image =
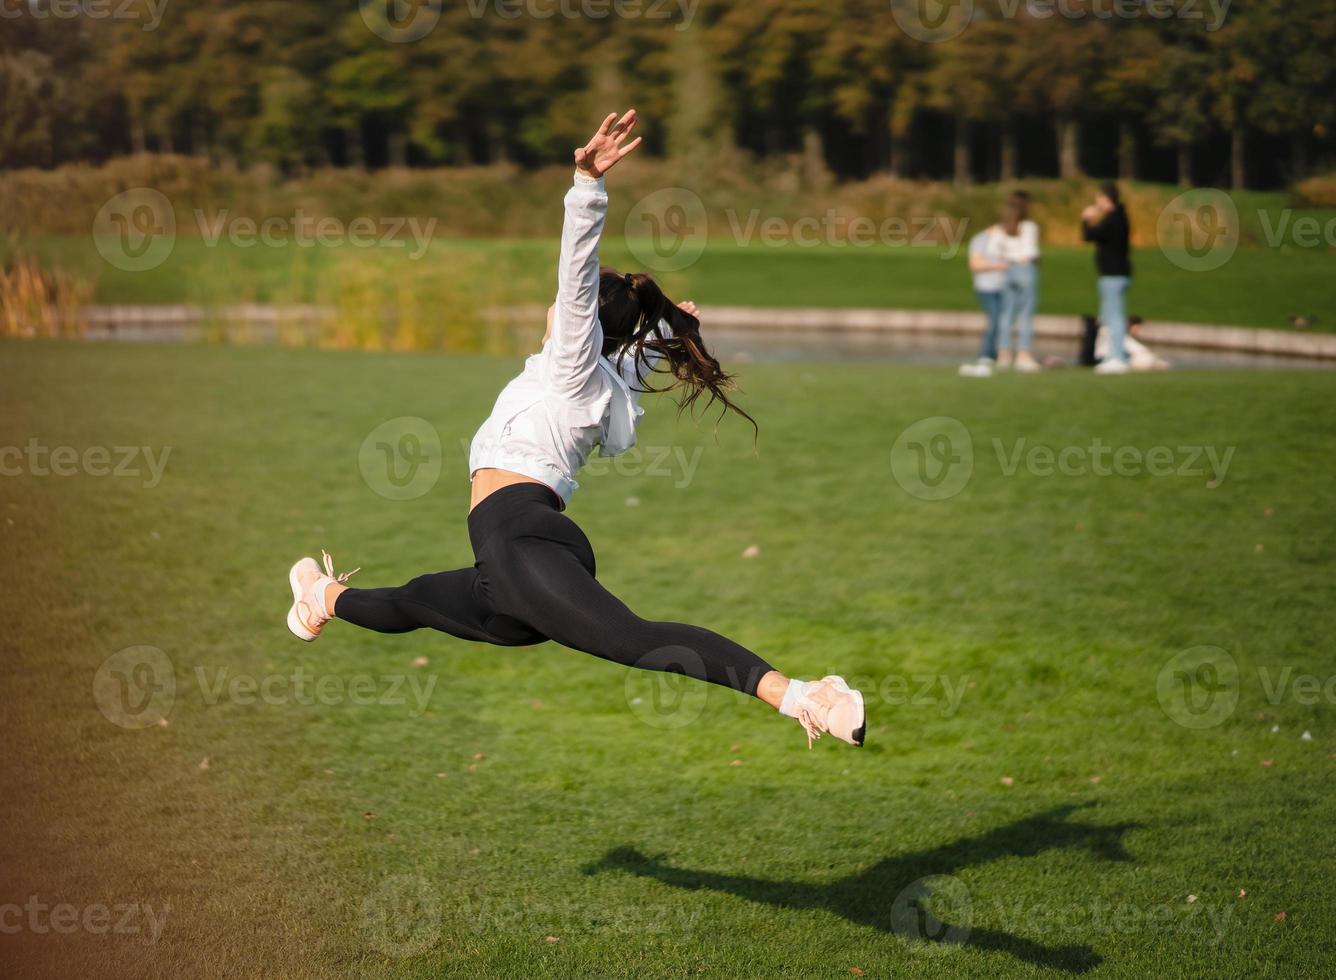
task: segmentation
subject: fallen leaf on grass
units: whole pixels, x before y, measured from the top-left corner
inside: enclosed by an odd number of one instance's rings
[[[201,770],[207,770],[210,768],[210,764],[209,759],[206,757],[199,762],[198,767]]]
[[[419,656],[412,661],[412,666],[417,667],[423,667],[429,665],[429,659],[424,656]]]
[[[856,966],[848,968],[850,973],[856,976],[864,976],[864,971]]]
[[[1274,760],[1270,759],[1267,759],[1262,761],[1261,765],[1265,768],[1271,768],[1274,764]]]
[[[375,812],[370,811],[366,811],[363,815],[365,819],[369,821],[375,819],[377,815]]]
[[[734,759],[729,763],[730,767],[737,767],[743,765],[743,760],[739,759]]]
[[[484,754],[480,752],[474,754],[473,759],[475,761],[479,761],[484,759]]]
[[[758,557],[760,553],[759,546],[753,544],[744,549],[741,555],[742,558],[747,559]]]
[[[1015,781],[1013,777],[1007,776],[1003,776],[1000,780],[1001,784],[1009,787],[1013,785]]]
[[[550,944],[558,943],[561,939],[558,937],[553,935],[549,935],[545,937],[546,942]]]
[[[1283,910],[1276,913],[1274,919],[1277,922],[1281,922],[1286,921],[1287,913]]]
[[[434,775],[438,780],[447,778],[447,774],[444,772],[438,772]]]
[[[1089,782],[1093,784],[1097,784],[1101,782],[1102,777],[1099,775],[1091,775],[1089,778]]]
[[[1190,904],[1197,902],[1197,896],[1194,894],[1189,894],[1187,897],[1187,902]]]
[[[1247,894],[1246,889],[1240,889],[1237,897],[1240,899],[1246,898]]]

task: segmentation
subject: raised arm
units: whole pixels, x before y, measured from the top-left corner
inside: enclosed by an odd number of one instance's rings
[[[598,248],[607,213],[608,200],[603,175],[641,143],[640,137],[622,146],[636,123],[635,110],[629,110],[619,121],[614,114],[608,116],[589,143],[575,151],[575,184],[565,196],[565,213],[558,274],[558,292],[548,350],[548,383],[558,392],[569,393],[579,390],[595,370],[603,341],[597,320],[600,270]]]

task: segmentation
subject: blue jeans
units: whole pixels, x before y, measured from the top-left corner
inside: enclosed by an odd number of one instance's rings
[[[1127,361],[1125,343],[1127,324],[1125,297],[1132,279],[1125,276],[1101,276],[1097,279],[1100,304],[1099,317],[1102,325],[1108,329],[1109,343],[1107,359]]]
[[[1013,325],[1019,325],[1018,349],[1024,352],[1029,351],[1032,345],[1038,285],[1038,269],[1034,263],[1014,264],[1008,269],[1006,286],[1004,290],[997,344],[1001,350],[1010,349]]]
[[[987,319],[987,324],[980,343],[978,357],[996,360],[998,352],[997,339],[1000,319],[1003,303],[1003,292],[985,292],[976,290],[975,294],[977,299],[984,311]]]

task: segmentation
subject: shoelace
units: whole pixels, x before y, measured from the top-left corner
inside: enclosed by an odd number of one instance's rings
[[[360,566],[348,572],[336,576],[334,571],[332,558],[330,554],[322,549],[322,556],[326,573],[329,577],[334,578],[337,583],[344,584],[353,575],[360,571]]]
[[[808,738],[808,748],[811,749],[814,741],[820,738],[822,734],[822,730],[818,727],[820,723],[814,714],[805,707],[799,707],[798,720],[805,730]]]

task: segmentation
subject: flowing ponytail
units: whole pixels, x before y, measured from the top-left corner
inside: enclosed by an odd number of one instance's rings
[[[639,365],[646,347],[663,355],[663,366],[657,369],[672,376],[674,380],[663,388],[655,388],[637,371],[642,390],[660,392],[682,390],[679,409],[694,412],[701,397],[707,395],[706,410],[716,402],[722,404],[721,417],[730,409],[751,423],[755,432],[759,431],[755,419],[732,400],[728,393],[737,389],[734,376],[724,371],[719,362],[707,349],[701,336],[699,319],[681,309],[665,296],[656,282],[644,273],[621,274],[605,267],[600,276],[599,316],[604,330],[604,355],[618,359],[630,357]],[[661,321],[669,326],[665,337]]]

